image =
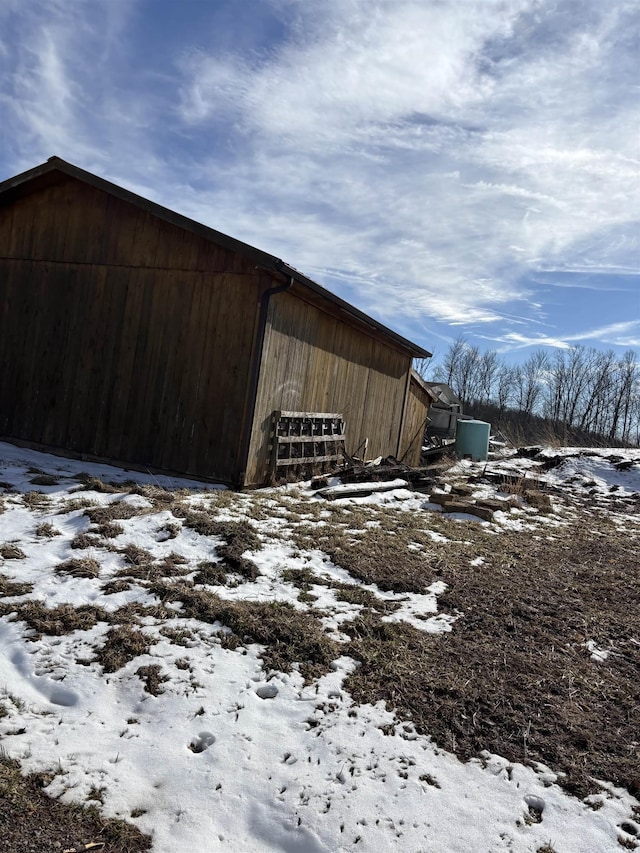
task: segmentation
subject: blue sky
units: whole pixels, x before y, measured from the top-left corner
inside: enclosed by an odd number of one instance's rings
[[[0,178],[4,179],[55,154],[277,256],[438,355],[458,336],[517,361],[540,345],[640,349],[640,8],[634,0],[255,0],[2,0],[0,7]]]

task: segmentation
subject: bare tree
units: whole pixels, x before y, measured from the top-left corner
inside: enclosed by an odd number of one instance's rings
[[[517,399],[517,406],[525,415],[533,414],[541,397],[543,378],[549,362],[547,354],[539,348],[520,366],[515,369],[514,374]]]
[[[482,354],[479,360],[478,368],[479,374],[478,382],[479,396],[480,403],[487,403],[494,399],[494,392],[501,367],[501,364],[497,352],[489,350]]]
[[[464,337],[459,337],[451,344],[444,357],[442,364],[438,366],[436,373],[437,381],[441,381],[446,383],[456,390],[461,370],[461,362],[466,345]]]
[[[505,411],[513,401],[513,396],[516,384],[514,368],[504,364],[499,369],[496,382],[496,402],[501,412]]]
[[[635,354],[632,350],[628,350],[616,365],[615,386],[611,411],[611,420],[609,430],[609,440],[614,439],[619,433],[621,426],[624,433],[632,396],[637,366],[635,360]]]
[[[565,428],[574,427],[607,436],[609,440],[636,441],[640,426],[640,366],[633,351],[628,350],[620,360],[611,349],[605,352],[581,346],[555,351],[551,356],[543,349],[535,350],[523,364],[512,366],[504,363],[493,350],[480,354],[478,347],[469,345],[462,336],[452,343],[435,373],[437,380],[447,382],[457,393],[466,408],[475,405],[494,404],[503,412],[512,407],[526,415],[542,414]]]
[[[433,357],[429,358],[415,358],[413,362],[413,368],[418,375],[423,379],[426,379],[429,373],[433,368]]]
[[[611,350],[604,352],[595,351],[590,361],[590,369],[589,374],[590,378],[588,391],[584,396],[582,408],[582,414],[578,423],[581,428],[594,432],[604,433],[606,429],[610,403],[611,390],[615,365],[615,353]]]

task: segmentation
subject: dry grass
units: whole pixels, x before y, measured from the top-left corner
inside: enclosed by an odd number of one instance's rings
[[[0,604],[0,615],[12,615],[17,619],[26,623],[36,635],[30,639],[37,639],[43,635],[61,636],[77,630],[87,630],[91,628],[99,621],[107,621],[107,613],[99,606],[87,605],[76,607],[69,604],[60,605],[54,608],[47,608],[43,602],[34,600],[5,605]]]
[[[98,578],[100,571],[100,564],[95,560],[91,558],[74,558],[61,562],[53,568],[55,572],[69,575],[80,578]]]
[[[138,546],[130,542],[128,545],[118,550],[118,551],[124,558],[129,567],[139,567],[151,565],[155,559],[149,551]]]
[[[309,591],[312,585],[321,585],[326,586],[331,585],[329,581],[317,576],[314,572],[307,568],[297,568],[293,569],[285,569],[281,571],[281,576],[284,581],[292,584],[303,591]]]
[[[128,581],[123,579],[113,579],[103,584],[101,588],[104,594],[107,595],[116,594],[130,589],[132,584]]]
[[[186,558],[173,552],[161,561],[155,561],[153,555],[148,551],[130,543],[122,549],[118,549],[118,553],[122,554],[127,564],[125,568],[121,569],[118,573],[118,578],[128,578],[141,580],[147,583],[158,581],[164,578],[179,576],[190,573],[192,569],[188,567],[184,567],[187,562]]]
[[[186,496],[190,494],[190,489],[168,490],[159,485],[154,485],[148,484],[146,485],[137,485],[131,489],[131,493],[140,495],[150,501],[156,506],[166,505],[165,508],[172,504],[182,496]]]
[[[216,539],[217,561],[199,563],[194,584],[177,578],[193,570],[178,553],[158,562],[151,553],[132,544],[118,550],[128,565],[101,589],[107,594],[124,590],[136,578],[163,602],[157,606],[130,605],[110,614],[94,606],[46,608],[41,602],[0,603],[0,613],[25,621],[36,635],[85,630],[103,620],[112,626],[96,656],[106,672],[114,672],[149,649],[151,640],[135,625],[142,616],[173,621],[159,631],[176,644],[188,645],[196,639],[190,630],[174,626],[183,617],[219,624],[232,631],[220,631],[220,643],[229,650],[250,642],[262,644],[264,669],[287,671],[298,667],[307,681],[323,675],[337,656],[348,652],[361,663],[344,681],[357,703],[383,701],[439,744],[465,760],[487,749],[512,761],[542,762],[566,774],[561,783],[579,797],[597,789],[592,778],[602,778],[640,794],[637,716],[640,705],[640,648],[632,642],[640,635],[640,579],[637,566],[638,536],[631,529],[622,533],[607,516],[575,502],[573,524],[496,535],[487,526],[393,508],[349,507],[310,502],[289,493],[272,512],[263,500],[253,517],[276,514],[287,519],[292,540],[299,548],[321,550],[356,579],[396,592],[422,592],[437,578],[449,586],[439,600],[439,610],[459,616],[450,634],[430,635],[404,623],[384,623],[381,617],[398,606],[357,585],[319,579],[308,569],[284,569],[283,579],[296,585],[309,601],[312,585],[331,585],[337,600],[360,605],[364,609],[341,629],[352,637],[346,649],[327,637],[316,610],[300,611],[285,603],[225,601],[200,585],[225,585],[238,574],[254,580],[258,569],[244,553],[259,551],[263,542],[249,521],[220,521],[218,512],[239,507],[251,514],[251,501],[232,492],[217,492],[196,510],[181,504],[175,494],[156,487],[140,487],[136,490],[162,509],[170,508],[185,527]],[[116,520],[146,512],[118,500],[106,507],[79,506],[103,534],[121,527]],[[137,668],[146,691],[158,696],[165,678],[156,664]],[[605,662],[595,664],[584,645],[589,640],[615,651]],[[23,595],[31,590],[0,576],[0,595]],[[86,575],[72,568],[71,575],[97,578],[100,566],[93,560],[69,560],[66,564],[95,565]],[[163,608],[170,601],[181,601],[184,607],[177,613]],[[95,546],[97,537],[79,534],[84,547]],[[444,534],[449,541],[434,543],[428,531]],[[479,555],[484,561],[481,567],[470,565]]]
[[[142,619],[161,621],[173,615],[161,603],[149,605],[146,605],[139,602],[131,602],[120,607],[108,616],[108,621],[114,625],[129,625],[138,624]]]
[[[29,482],[33,485],[42,486],[54,486],[59,484],[59,478],[55,476],[46,474],[40,474],[31,478]]]
[[[22,495],[23,504],[28,508],[32,510],[38,510],[46,508],[50,502],[49,496],[43,493],[36,491],[30,491]]]
[[[94,491],[100,493],[112,494],[125,491],[129,491],[128,487],[119,485],[106,483],[99,478],[83,471],[74,478],[83,485],[77,491]]]
[[[173,643],[180,646],[187,647],[194,639],[193,632],[187,628],[165,626],[160,628],[159,632]]]
[[[40,524],[36,527],[35,532],[36,536],[43,538],[53,538],[62,535],[60,530],[54,527],[51,523],[46,522]]]
[[[161,538],[160,541],[165,541],[171,539],[175,539],[179,534],[181,530],[181,525],[176,523],[171,523],[169,522],[162,525],[158,528],[157,532]]]
[[[466,759],[486,749],[514,761],[539,761],[567,774],[562,784],[571,792],[583,796],[596,788],[591,777],[606,779],[639,794],[639,756],[636,717],[640,702],[640,649],[632,640],[640,634],[640,586],[637,571],[637,541],[616,529],[607,518],[590,516],[557,531],[553,540],[530,531],[493,538],[493,548],[482,548],[485,563],[478,569],[465,559],[443,569],[441,577],[450,587],[439,599],[439,610],[461,615],[449,635],[428,635],[407,625],[382,623],[378,615],[368,610],[343,629],[353,637],[349,652],[363,663],[344,684],[359,702],[383,699],[445,748]],[[592,662],[585,646],[588,639],[617,652],[602,664]]]
[[[433,526],[431,517],[418,517],[418,524],[413,514],[381,513],[369,510],[345,513],[339,512],[334,522],[320,527],[310,524],[303,524],[296,528],[293,534],[294,543],[301,549],[319,549],[329,556],[332,562],[346,570],[355,578],[367,584],[377,584],[381,589],[397,592],[423,592],[441,571],[449,560],[449,551],[434,543],[425,530],[426,525]],[[417,545],[421,550],[411,550]]]
[[[6,560],[19,560],[27,558],[25,552],[13,542],[5,542],[0,545],[0,557]]]
[[[138,630],[130,625],[125,624],[114,627],[108,631],[104,645],[97,651],[95,659],[101,664],[105,673],[111,673],[116,672],[136,657],[140,656],[148,652],[150,645],[149,639]]]
[[[78,475],[75,479],[83,484],[77,491],[92,491],[105,494],[137,494],[147,499],[155,506],[168,505],[175,501],[179,495],[188,494],[189,490],[170,491],[159,485],[141,485],[132,480],[121,482],[106,482],[90,474],[84,473]]]
[[[90,507],[85,510],[84,515],[89,518],[92,524],[101,526],[119,520],[126,520],[138,516],[147,512],[144,508],[137,507],[123,500],[117,500],[105,506],[98,506]]]
[[[180,505],[173,508],[174,515],[182,519],[184,526],[194,530],[202,536],[223,538],[225,544],[215,548],[228,570],[235,572],[250,580],[255,579],[259,573],[254,563],[242,555],[248,551],[259,551],[262,547],[261,540],[250,524],[246,521],[219,521],[212,512],[205,510],[192,510]],[[221,491],[221,495],[233,494]]]
[[[11,580],[4,575],[0,575],[0,597],[21,596],[30,593],[33,588],[33,584],[26,582],[16,582]]]
[[[96,506],[96,502],[90,498],[85,497],[81,498],[67,499],[59,510],[59,514],[66,514],[93,506]]]
[[[101,537],[84,533],[79,533],[74,537],[70,543],[70,547],[75,550],[85,550],[91,548],[98,548],[105,547],[105,544]]]
[[[164,691],[161,685],[168,680],[168,676],[162,673],[160,665],[152,664],[147,666],[141,667],[136,671],[136,675],[143,681],[145,692],[155,696],[161,695]]]
[[[218,586],[222,586],[226,585],[228,578],[228,572],[226,568],[223,564],[209,561],[203,561],[198,564],[198,570],[194,577],[194,583],[201,585]]]
[[[336,590],[335,594],[336,600],[362,606],[381,613],[390,613],[395,611],[401,606],[399,602],[386,600],[381,598],[371,591],[360,586],[348,584],[335,584],[331,584]]]
[[[91,527],[89,532],[103,538],[114,538],[124,533],[124,527],[116,521],[110,521]]]
[[[300,664],[300,671],[308,681],[328,672],[330,663],[339,653],[336,644],[328,638],[318,620],[312,615],[297,610],[287,603],[267,602],[225,601],[209,591],[198,589],[184,583],[152,585],[151,589],[163,601],[181,601],[184,605],[179,615],[211,623],[218,622],[232,630],[240,640],[262,644],[266,648],[262,656],[265,668],[289,672],[295,664]]]
[[[99,841],[103,843],[102,853],[137,853],[150,849],[151,839],[143,834],[134,826],[123,821],[103,818],[95,806],[70,805],[47,796],[42,789],[53,779],[53,774],[34,774],[23,776],[17,762],[0,753],[0,824],[2,828],[2,849],[12,853],[52,853],[66,849],[84,849],[86,844]]]

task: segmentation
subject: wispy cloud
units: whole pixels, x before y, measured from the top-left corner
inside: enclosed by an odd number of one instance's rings
[[[153,161],[151,126],[158,116],[146,122],[154,103],[153,92],[138,92],[135,86],[129,88],[118,71],[131,63],[125,34],[137,2],[113,3],[108,0],[37,0],[4,9],[4,56],[0,57],[0,69],[3,73],[0,88],[0,104],[4,121],[3,156],[15,168],[29,168],[54,153],[100,173],[120,171],[135,180],[135,158],[148,169]],[[118,170],[124,160],[126,168]]]
[[[556,4],[555,10],[530,2],[453,4],[378,3],[371,15],[371,4],[357,3],[291,5],[299,17],[293,36],[280,50],[240,69],[217,56],[193,55],[185,67],[184,117],[204,121],[222,116],[241,122],[256,146],[242,172],[258,198],[280,198],[282,214],[266,223],[267,238],[293,246],[304,262],[310,254],[316,267],[321,244],[329,245],[333,264],[353,268],[355,262],[365,280],[377,272],[378,286],[362,295],[383,311],[402,309],[394,279],[403,278],[402,298],[450,323],[494,315],[496,308],[523,295],[516,286],[524,270],[581,264],[592,271],[611,266],[612,252],[632,262],[639,246],[629,225],[632,215],[629,185],[636,180],[634,102],[616,88],[601,84],[621,62],[616,53],[634,14],[631,4],[574,17],[575,3]],[[599,235],[617,226],[626,231],[627,246],[598,245]],[[308,209],[310,216],[286,224],[288,206]],[[345,220],[359,225],[341,240]],[[325,215],[315,216],[313,199]]]
[[[582,332],[571,337],[569,339],[575,341],[600,341],[622,347],[635,347],[640,346],[640,317],[631,321],[615,323]]]
[[[562,337],[557,337],[540,334],[529,335],[511,332],[493,339],[502,344],[500,351],[506,351],[531,347],[547,347],[563,349],[569,349],[572,345],[585,342],[594,341],[620,347],[635,347],[640,346],[640,319],[624,322],[620,322],[582,331]]]

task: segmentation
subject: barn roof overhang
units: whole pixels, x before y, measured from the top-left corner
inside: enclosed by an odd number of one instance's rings
[[[0,183],[0,205],[10,203],[13,199],[56,183],[59,175],[72,177],[133,205],[161,219],[200,236],[234,252],[240,253],[265,269],[295,282],[321,300],[325,300],[349,322],[368,328],[372,334],[385,338],[388,342],[418,358],[430,358],[431,353],[395,332],[317,283],[280,259],[261,250],[200,223],[57,157],[53,156],[44,163]]]

